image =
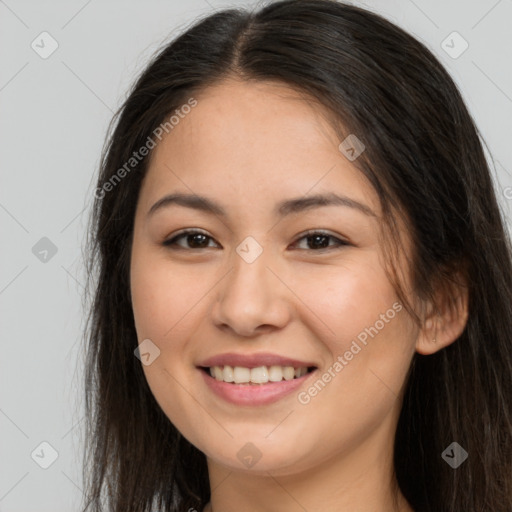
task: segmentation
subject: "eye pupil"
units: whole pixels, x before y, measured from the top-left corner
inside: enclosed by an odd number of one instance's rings
[[[189,234],[187,237],[187,242],[189,243],[190,247],[197,248],[201,248],[205,246],[204,242],[207,242],[207,236],[203,234],[199,233],[194,233],[196,234]],[[193,239],[194,240],[198,241],[198,237],[203,243],[199,242],[198,244],[194,243]]]
[[[329,243],[328,242],[330,237],[328,235],[316,234],[317,235],[312,235],[308,236],[309,241],[310,240],[314,240],[313,245],[313,246],[323,248],[328,247]],[[318,245],[319,240],[323,240],[324,243],[319,243]]]
[[[162,242],[163,245],[172,249],[195,250],[206,249],[210,247],[209,243],[214,240],[210,236],[203,233],[190,230],[183,232],[175,237]],[[310,249],[310,252],[314,250],[331,249],[340,248],[349,244],[327,233],[319,232],[306,233],[295,243],[302,246],[305,242],[306,247],[302,247],[302,250]],[[335,245],[330,245],[333,240]]]

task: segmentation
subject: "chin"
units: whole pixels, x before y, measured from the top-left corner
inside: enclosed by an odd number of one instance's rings
[[[231,471],[241,472],[254,475],[267,476],[269,473],[282,476],[296,473],[307,469],[316,463],[312,459],[318,457],[319,453],[315,451],[315,446],[309,447],[305,445],[303,437],[297,438],[282,436],[271,441],[259,435],[252,437],[243,437],[235,436],[230,442],[220,445],[199,447],[211,462],[222,466]],[[267,430],[265,435],[269,434]]]

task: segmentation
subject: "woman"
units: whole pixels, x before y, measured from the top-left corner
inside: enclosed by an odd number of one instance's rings
[[[433,55],[419,42],[383,18],[364,9],[328,0],[283,0],[253,12],[231,9],[208,16],[163,49],[146,68],[119,113],[102,161],[90,231],[92,289],[94,297],[88,332],[87,397],[89,454],[85,466],[89,499],[85,510],[140,511],[413,511],[417,512],[510,511],[512,507],[512,424],[510,391],[512,370],[511,250],[478,133],[454,83]]]

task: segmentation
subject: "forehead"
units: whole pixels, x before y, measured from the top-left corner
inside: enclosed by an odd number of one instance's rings
[[[331,144],[336,144],[337,137],[324,118],[325,108],[283,84],[258,82],[246,82],[230,80],[208,88],[195,97],[197,104],[180,122],[171,132],[169,139],[176,135],[183,150],[204,148],[206,152],[214,149],[218,151],[217,158],[223,152],[231,158],[243,159],[244,154],[253,161],[257,157],[262,160],[267,154],[272,158],[279,154],[285,155],[289,158],[301,148],[303,157],[315,147],[325,149],[330,138]]]
[[[272,198],[275,203],[277,197],[336,191],[372,205],[374,209],[377,205],[373,192],[363,175],[339,150],[339,137],[328,122],[326,110],[314,100],[283,84],[264,82],[246,82],[230,80],[204,90],[193,97],[198,104],[180,116],[179,121],[154,149],[143,189],[153,197],[163,191],[169,193],[173,189],[205,195],[217,191],[226,194],[238,194],[246,200],[262,202]]]

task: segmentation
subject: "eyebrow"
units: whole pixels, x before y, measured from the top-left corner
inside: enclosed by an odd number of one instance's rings
[[[366,205],[348,197],[333,193],[319,194],[306,197],[289,199],[283,201],[277,204],[274,210],[274,215],[282,217],[321,207],[330,206],[342,206],[355,209],[368,216],[377,217],[377,215]],[[173,193],[165,196],[158,200],[150,209],[147,214],[148,217],[152,216],[156,211],[166,208],[172,205],[178,205],[189,208],[223,217],[227,217],[227,212],[221,205],[206,197],[193,194],[177,193]]]

